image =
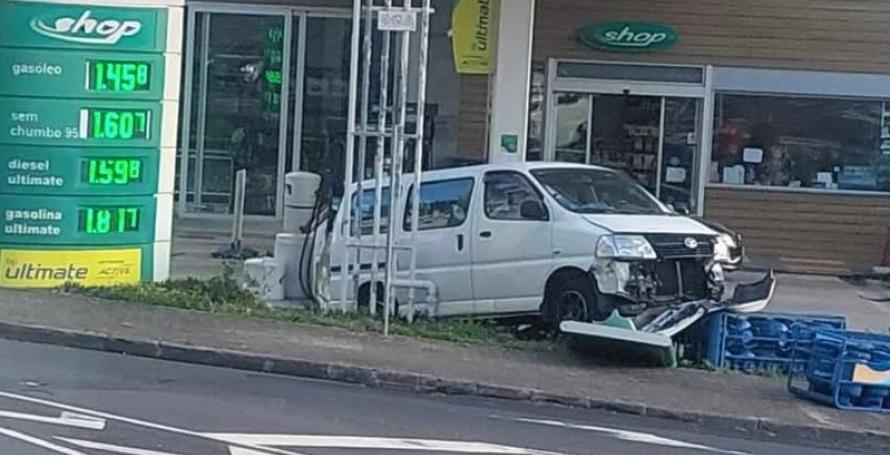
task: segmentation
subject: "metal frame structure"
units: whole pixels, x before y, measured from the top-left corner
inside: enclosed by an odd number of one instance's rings
[[[354,217],[358,217],[355,241],[346,243],[341,264],[341,309],[353,309],[357,307],[359,280],[363,253],[370,250],[369,310],[376,312],[379,253],[384,252],[383,308],[384,334],[388,334],[390,317],[395,304],[394,291],[396,287],[408,288],[408,319],[413,319],[415,288],[427,289],[428,293],[435,287],[416,281],[416,252],[413,247],[419,226],[420,186],[422,175],[424,125],[430,18],[433,11],[430,0],[406,0],[398,7],[390,0],[353,0],[353,12],[349,104],[344,178],[343,215],[339,228],[344,238],[351,235]],[[373,171],[374,191],[373,228],[370,242],[362,237],[360,208],[353,207],[351,187],[355,185],[359,207],[364,196],[363,182],[365,178],[368,143],[372,139],[376,145]],[[413,145],[413,186],[410,238],[407,245],[397,245],[395,232],[402,217],[400,200],[405,171],[403,167],[409,142]],[[409,71],[412,36],[415,32],[420,34],[416,88],[416,93],[409,93]],[[381,233],[383,186],[389,185],[389,220],[385,243],[377,243]],[[377,77],[380,81],[376,122],[369,122],[371,77]],[[376,75],[372,74],[375,20],[377,29],[382,35],[381,61]],[[397,252],[408,252],[410,259],[407,280],[397,278]],[[406,132],[407,107],[412,98],[417,104],[415,132]],[[408,20],[401,26],[385,26],[379,19],[382,14],[393,14]],[[389,173],[386,172],[385,157],[390,157]],[[396,48],[395,56],[391,54],[392,43]],[[390,94],[390,77],[392,75],[392,93]],[[386,151],[387,138],[390,146]]]

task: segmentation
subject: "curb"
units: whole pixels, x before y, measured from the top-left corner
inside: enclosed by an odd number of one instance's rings
[[[691,423],[709,428],[775,437],[783,437],[822,443],[829,446],[870,450],[886,450],[890,445],[890,433],[858,430],[838,429],[813,425],[790,424],[764,418],[732,416],[713,413],[680,411],[631,402],[550,393],[545,391],[441,378],[420,374],[381,370],[374,368],[289,358],[156,341],[121,338],[98,333],[0,321],[0,339],[56,345],[158,359],[307,378],[327,380],[419,393],[471,396],[565,406],[574,408],[598,410]]]

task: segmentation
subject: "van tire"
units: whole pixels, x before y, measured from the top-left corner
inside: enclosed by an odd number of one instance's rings
[[[580,275],[569,279],[558,285],[548,298],[548,323],[554,331],[558,332],[560,323],[564,321],[573,321],[588,322],[604,319],[600,313],[597,303],[597,291],[595,283],[591,277],[586,275]]]
[[[369,304],[370,298],[370,291],[371,283],[368,282],[360,286],[358,294],[358,299],[357,303],[359,312],[365,314],[370,314],[370,308]],[[375,318],[382,320],[383,318],[385,302],[384,301],[384,286],[382,282],[377,282],[377,287],[375,307]],[[397,299],[393,299],[393,314],[397,316],[399,313],[399,307]]]

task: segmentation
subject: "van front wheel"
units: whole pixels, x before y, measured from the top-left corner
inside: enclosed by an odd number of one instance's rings
[[[560,323],[564,321],[572,321],[589,322],[602,319],[598,311],[596,286],[591,278],[579,276],[568,280],[561,284],[549,297],[550,322],[554,330],[558,332]]]

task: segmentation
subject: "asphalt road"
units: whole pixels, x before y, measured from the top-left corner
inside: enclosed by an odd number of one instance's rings
[[[803,446],[801,441],[776,441],[741,439],[737,432],[716,433],[677,422],[506,401],[419,395],[326,382],[306,380],[34,344],[1,341],[0,352],[0,455],[267,455],[456,454],[571,455],[652,454],[746,454],[821,455],[847,453]]]

